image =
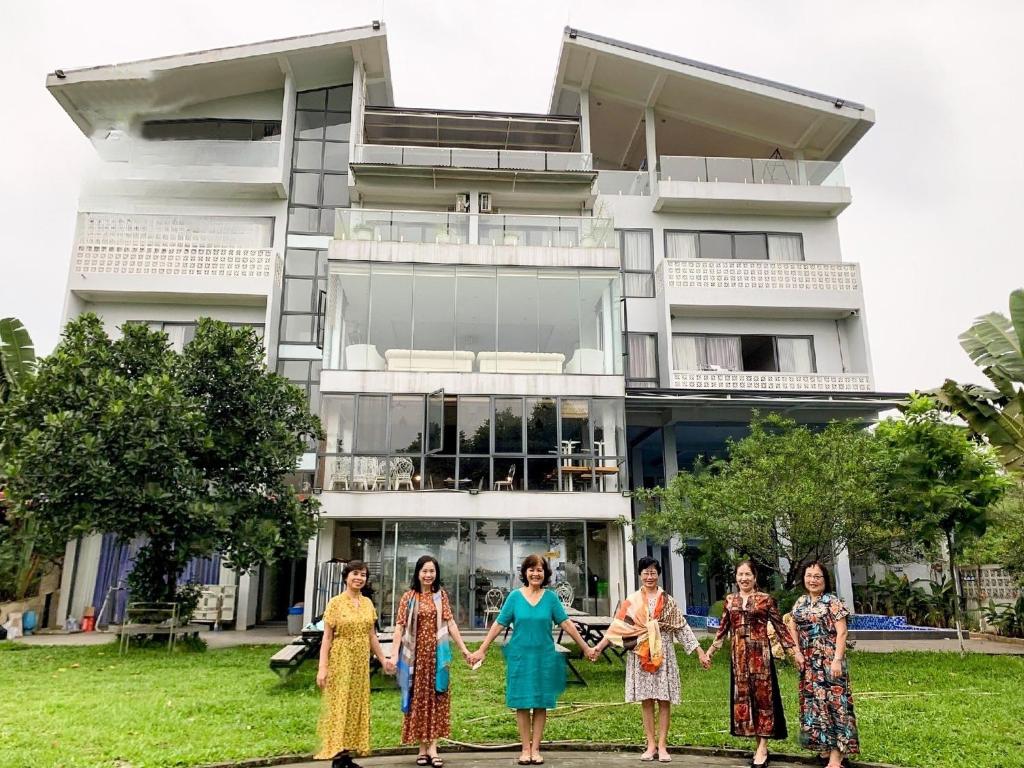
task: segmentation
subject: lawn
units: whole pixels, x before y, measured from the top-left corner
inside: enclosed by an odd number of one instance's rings
[[[314,751],[318,701],[312,663],[283,684],[267,669],[272,647],[250,647],[169,655],[160,650],[134,650],[120,658],[115,647],[48,647],[2,644],[0,650],[0,766],[106,766],[117,767],[193,766],[219,761]],[[1024,658],[927,653],[855,654],[851,662],[864,759],[913,766],[1024,767]],[[579,663],[590,687],[569,686],[547,728],[545,738],[630,744],[642,743],[639,706],[622,704],[623,665]],[[470,743],[515,742],[514,717],[504,708],[501,653],[493,652],[482,669],[473,674],[460,662],[453,677],[453,739]],[[701,671],[692,657],[681,656],[684,703],[673,711],[671,742],[678,744],[749,746],[727,735],[728,670],[724,653],[710,672]],[[392,689],[373,693],[373,746],[397,745],[401,723],[396,692]],[[780,675],[791,734],[796,726],[795,673],[786,667]],[[775,745],[775,751],[801,753],[793,737]]]

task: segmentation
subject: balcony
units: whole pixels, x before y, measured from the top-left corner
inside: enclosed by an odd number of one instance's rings
[[[791,373],[752,371],[692,371],[672,370],[671,386],[675,389],[698,390],[815,392],[872,392],[871,377],[867,374]]]
[[[612,219],[598,217],[452,213],[448,212],[375,210],[365,209],[337,209],[335,239],[331,246],[331,258],[347,260],[363,260],[449,264],[509,265],[514,266],[620,268],[616,236]]]
[[[285,171],[281,164],[281,145],[279,140],[249,141],[215,140],[147,140],[112,131],[106,138],[94,141],[94,147],[103,161],[96,175],[96,181],[143,194],[162,195],[174,197],[208,196],[265,199],[281,199],[286,197]]]
[[[362,144],[356,146],[353,162],[362,164],[442,168],[553,172],[586,172],[592,170],[592,158],[590,154],[570,152],[436,147]]]
[[[846,208],[851,202],[850,192],[844,181],[841,164],[833,162],[751,158],[677,156],[661,156],[659,163],[659,176],[654,205],[655,211],[695,211],[834,216]]]
[[[850,263],[697,258],[693,259],[664,259],[656,271],[660,292],[669,307],[708,311],[725,309],[754,312],[759,316],[791,313],[795,310],[802,314],[820,317],[844,317],[864,307],[859,265]]]
[[[237,217],[168,216],[134,214],[84,213],[79,218],[77,237],[71,265],[70,290],[88,300],[116,296],[121,300],[165,298],[182,301],[223,300],[234,304],[259,306],[265,304],[279,260],[269,246],[271,220]]]

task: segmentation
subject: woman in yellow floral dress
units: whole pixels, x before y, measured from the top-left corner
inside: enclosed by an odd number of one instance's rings
[[[333,765],[339,768],[360,768],[352,761],[351,754],[367,755],[370,751],[370,681],[369,661],[371,649],[383,667],[387,660],[375,633],[376,614],[373,603],[361,593],[368,581],[368,570],[365,563],[353,560],[346,564],[342,574],[347,589],[329,601],[323,617],[324,628],[316,683],[323,692],[322,710],[318,727],[321,745],[315,759],[334,759]]]

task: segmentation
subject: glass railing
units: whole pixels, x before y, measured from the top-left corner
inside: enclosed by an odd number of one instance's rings
[[[616,245],[614,226],[610,218],[594,217],[503,214],[479,214],[421,211],[402,211],[359,209],[337,209],[336,214],[335,238],[342,240],[363,240],[385,242],[477,244],[519,246],[610,248]],[[476,235],[474,239],[472,223],[476,218]]]
[[[147,140],[125,135],[110,134],[107,138],[93,141],[97,152],[105,162],[122,163],[143,167],[160,166],[223,166],[246,167],[274,167],[278,165],[280,154],[280,141],[268,140],[258,142],[219,140]]]
[[[650,174],[646,171],[599,171],[594,187],[596,194],[605,195],[645,196],[650,194]]]
[[[682,156],[661,156],[659,179],[668,181],[715,182],[812,186],[845,186],[841,163],[828,161],[805,161],[778,159]]]
[[[516,150],[481,149],[362,144],[356,146],[353,162],[366,164],[464,168],[497,169],[566,172],[592,170],[592,155],[585,153]]]

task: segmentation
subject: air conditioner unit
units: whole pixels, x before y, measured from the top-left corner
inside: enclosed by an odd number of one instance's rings
[[[492,199],[490,193],[479,193],[479,213],[492,213]]]
[[[470,197],[469,193],[458,193],[456,196],[455,211],[459,213],[465,213],[469,211],[470,205]]]

